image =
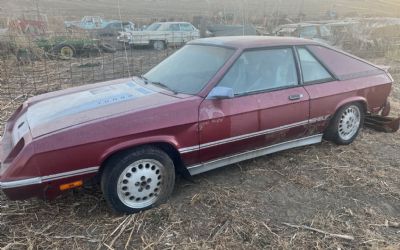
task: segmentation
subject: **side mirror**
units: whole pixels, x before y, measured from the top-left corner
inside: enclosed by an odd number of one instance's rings
[[[214,87],[209,94],[208,93],[207,99],[229,99],[234,97],[234,92],[232,88],[227,87],[217,86],[218,87]]]

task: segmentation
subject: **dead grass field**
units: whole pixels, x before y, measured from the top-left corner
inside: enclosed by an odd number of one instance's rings
[[[36,14],[36,7],[35,3],[37,2],[41,13],[47,14],[50,22],[50,26],[62,27],[63,20],[80,20],[81,17],[87,15],[98,15],[107,18],[119,19],[121,13],[123,19],[132,20],[140,24],[148,23],[153,19],[173,19],[191,21],[194,15],[215,16],[218,12],[235,13],[241,20],[243,13],[248,21],[255,19],[262,19],[264,16],[271,17],[273,13],[281,12],[291,17],[296,17],[301,13],[306,14],[306,19],[317,19],[325,15],[328,10],[332,8],[338,12],[339,16],[343,17],[350,16],[375,16],[396,17],[400,16],[400,2],[396,0],[337,0],[333,1],[329,0],[110,0],[34,0],[0,0],[0,16],[20,16],[25,11],[30,11]],[[118,1],[121,8],[121,12],[118,9]]]

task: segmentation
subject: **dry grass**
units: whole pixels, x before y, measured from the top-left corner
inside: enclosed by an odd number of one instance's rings
[[[357,249],[361,248],[380,249],[400,249],[400,134],[384,134],[365,129],[358,140],[350,146],[340,147],[328,142],[317,145],[287,151],[230,166],[197,176],[194,183],[178,178],[174,193],[169,202],[157,208],[138,214],[127,216],[120,216],[111,213],[102,197],[98,187],[76,190],[50,202],[36,200],[22,201],[9,201],[0,194],[0,248],[9,249],[215,249],[263,249],[267,248],[290,249],[294,248],[309,249]],[[1,125],[23,98],[0,103],[0,123]],[[392,96],[394,114],[400,114],[400,87],[396,83]],[[375,59],[378,64],[390,63],[395,71],[399,68],[399,62]],[[400,78],[397,73],[395,80]]]

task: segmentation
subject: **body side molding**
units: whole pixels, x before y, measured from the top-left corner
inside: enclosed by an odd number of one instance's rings
[[[253,150],[222,158],[207,162],[201,164],[188,167],[188,170],[191,175],[196,175],[205,172],[228,165],[236,163],[242,161],[265,155],[293,148],[314,144],[318,143],[322,141],[322,134],[315,135],[290,141],[280,143],[266,147]]]

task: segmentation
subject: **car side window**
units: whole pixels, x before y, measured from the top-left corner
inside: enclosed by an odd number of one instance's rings
[[[169,28],[170,31],[180,31],[180,29],[179,24],[171,24]]]
[[[193,31],[193,28],[191,24],[185,23],[187,24],[183,23],[185,24],[180,24],[181,31]]]
[[[300,61],[303,77],[303,82],[306,84],[322,82],[325,82],[333,80],[332,76],[331,75],[306,48],[298,48],[299,59]]]
[[[313,38],[317,36],[318,34],[317,27],[313,26],[308,26],[301,29],[300,33],[300,37],[305,38]]]
[[[256,92],[276,89],[298,85],[298,81],[296,67],[292,49],[290,48],[281,48],[277,49],[271,49],[259,50],[245,51],[234,64],[220,82],[218,86],[228,87],[232,88],[235,95],[243,95]]]

